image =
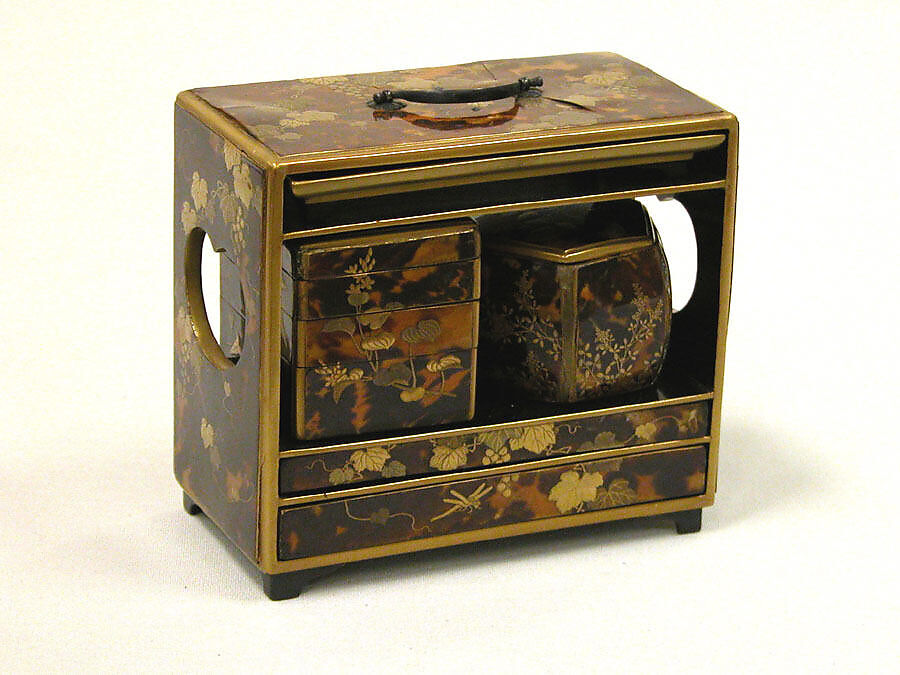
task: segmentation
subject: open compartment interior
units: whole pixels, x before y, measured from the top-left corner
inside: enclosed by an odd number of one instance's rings
[[[508,393],[487,379],[478,378],[474,419],[462,424],[338,438],[298,441],[291,428],[293,390],[290,361],[283,359],[281,450],[293,450],[340,443],[376,442],[380,438],[528,420],[645,403],[652,404],[713,393],[719,318],[723,220],[725,216],[725,172],[727,143],[723,141],[709,148],[697,151],[688,158],[494,181],[486,188],[484,183],[453,185],[350,199],[306,203],[285,186],[284,237],[310,239],[356,228],[371,233],[401,224],[488,213],[654,195],[677,199],[690,215],[697,244],[697,278],[692,296],[685,306],[673,315],[669,347],[662,373],[653,387],[632,394],[573,403],[548,403],[526,400],[510,400]],[[288,354],[290,343],[296,339],[296,321],[290,321],[290,291],[285,288],[282,297],[283,340]],[[490,218],[481,224],[483,238],[491,237]],[[283,266],[289,270],[289,253],[285,253]]]

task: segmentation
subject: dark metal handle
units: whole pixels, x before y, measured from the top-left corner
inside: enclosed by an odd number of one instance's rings
[[[523,77],[516,81],[509,84],[480,88],[460,89],[408,90],[384,90],[373,95],[372,100],[368,103],[369,107],[387,109],[397,109],[404,106],[399,99],[412,102],[436,104],[468,103],[492,101],[510,97],[517,97],[535,88],[543,85],[543,78],[538,76],[533,78]]]

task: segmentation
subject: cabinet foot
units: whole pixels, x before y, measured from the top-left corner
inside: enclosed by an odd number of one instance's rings
[[[677,534],[683,534],[694,533],[700,531],[702,520],[702,509],[695,509],[691,510],[677,512],[672,514],[675,523]]]
[[[314,581],[336,571],[341,565],[325,567],[271,575],[263,573],[262,575],[264,592],[270,600],[282,600],[296,598]]]
[[[186,494],[188,493],[183,493],[183,506],[185,511],[190,515],[198,515],[202,513],[202,509]]]

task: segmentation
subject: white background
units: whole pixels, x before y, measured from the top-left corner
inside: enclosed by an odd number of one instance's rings
[[[882,672],[898,668],[897,500],[900,493],[898,378],[898,75],[900,19],[897,2],[712,3],[490,2],[184,2],[4,2],[0,46],[0,214],[0,345],[0,671],[278,671],[575,672],[720,671]],[[177,91],[192,87],[596,50],[619,51],[737,114],[741,122],[741,161],[733,298],[727,362],[719,491],[700,534],[678,537],[668,524],[620,524],[359,564],[319,583],[297,601],[270,603],[249,569],[204,520],[186,517],[172,473],[171,337],[172,105]]]

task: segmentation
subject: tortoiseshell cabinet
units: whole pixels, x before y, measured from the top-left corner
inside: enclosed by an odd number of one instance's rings
[[[322,569],[367,558],[612,520],[667,514],[681,532],[699,530],[701,509],[714,503],[726,333],[730,293],[738,129],[734,116],[631,61],[611,53],[593,53],[189,90],[178,95],[175,111],[175,471],[189,513],[204,512],[261,571],[269,598],[293,597]],[[560,305],[613,295],[648,310],[669,333],[665,349],[653,342],[652,372],[637,391],[596,388],[560,402],[534,400],[509,380],[479,375],[479,303],[492,303],[491,285],[481,286],[482,255],[529,223],[499,216],[649,197],[678,199],[691,218],[698,249],[698,276],[689,303],[675,313],[629,287],[561,290],[540,306],[538,320],[568,316]],[[595,345],[571,326],[560,329],[574,344],[540,344],[547,353],[590,353],[596,363],[631,323],[626,311]],[[220,256],[219,334],[210,325],[200,270],[206,237]],[[639,255],[631,255],[635,279],[648,279]],[[515,293],[532,294],[535,286],[522,281]]]

